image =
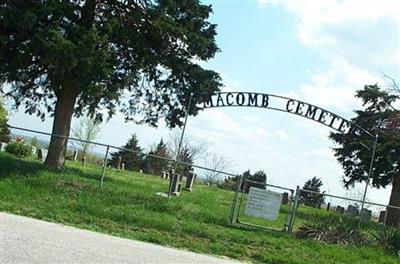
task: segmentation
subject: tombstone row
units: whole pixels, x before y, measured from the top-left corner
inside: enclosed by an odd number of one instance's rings
[[[345,211],[345,208],[341,206],[336,206],[336,207],[335,211],[340,214],[346,214],[350,216],[356,216],[360,215],[363,222],[364,221],[370,221],[372,216],[372,211],[366,208],[363,208],[360,212],[359,210],[356,206],[352,205],[349,205]]]
[[[193,187],[193,184],[196,178],[196,174],[192,172],[190,172],[187,176],[183,176],[175,173],[174,174],[169,172],[164,172],[161,176],[162,179],[168,179],[170,184],[169,187],[171,191],[172,194],[178,197],[182,188],[182,184],[179,182],[184,180],[185,184],[183,188],[183,189],[191,192]]]

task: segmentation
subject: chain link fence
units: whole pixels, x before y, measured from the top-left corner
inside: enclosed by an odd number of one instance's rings
[[[128,175],[157,176],[160,182],[158,192],[160,196],[178,196],[183,190],[192,191],[193,184],[196,180],[199,181],[198,175],[211,175],[215,179],[219,178],[236,177],[235,174],[229,173],[174,159],[167,153],[166,149],[157,152],[153,150],[147,152],[128,148],[121,147],[69,137],[65,151],[65,161],[63,165],[60,169],[50,167],[45,169],[54,173],[67,172],[68,174],[97,180],[100,189],[107,185],[107,181],[115,181]],[[32,172],[32,169],[39,170],[44,169],[43,164],[48,160],[52,161],[56,159],[48,149],[52,137],[58,139],[66,139],[65,137],[54,135],[48,133],[17,127],[9,126],[10,131],[13,139],[8,143],[1,143],[1,152],[8,152],[24,158],[18,161],[26,171]],[[11,149],[15,145],[20,146],[29,146],[29,153],[20,155]],[[164,155],[158,155],[159,152]],[[24,173],[21,169],[20,173]]]
[[[175,160],[167,155],[158,155],[153,152],[145,152],[72,138],[68,138],[65,163],[62,169],[48,169],[52,173],[68,172],[64,174],[98,181],[98,189],[107,188],[107,184],[125,184],[120,180],[132,176],[132,181],[139,176],[157,178],[158,184],[148,190],[153,196],[155,192],[164,197],[179,196],[183,191],[192,192],[193,184],[198,179],[198,175],[213,173],[215,177],[235,179],[236,187],[224,189],[214,189],[222,194],[213,196],[218,197],[216,201],[209,201],[211,208],[230,208],[230,211],[223,211],[224,215],[217,216],[226,219],[229,214],[230,223],[258,228],[265,228],[278,231],[294,232],[311,221],[316,219],[320,221],[333,221],[338,225],[360,227],[364,230],[370,230],[378,226],[385,226],[388,222],[393,226],[393,219],[389,219],[393,213],[399,211],[400,207],[392,206],[366,201],[344,197],[297,188],[291,188],[252,181],[248,179],[242,179],[234,174],[210,169],[206,167]],[[42,170],[44,161],[51,158],[48,148],[52,134],[10,126],[12,140],[7,144],[1,142],[0,151],[26,157],[24,159],[12,160],[10,165],[10,173],[24,174]],[[263,189],[279,196],[278,214],[270,219],[252,216],[248,213],[249,193],[251,188]],[[200,192],[192,198],[207,200],[206,196]],[[148,188],[143,181],[135,183],[137,188]],[[29,152],[20,149],[20,145],[30,145]],[[395,224],[399,225],[399,218]]]
[[[321,193],[309,190],[298,189],[296,197],[298,206],[294,209],[297,216],[293,225],[295,229],[308,224],[313,221],[318,221],[322,224],[324,222],[337,227],[352,229],[360,229],[364,231],[370,231],[374,229],[388,224],[396,227],[400,227],[400,223],[398,218],[394,220],[388,221],[389,210],[392,210],[392,215],[397,215],[396,212],[400,212],[400,207],[386,205],[360,199],[356,199],[334,195],[326,193]],[[308,220],[306,216],[310,217],[312,218]]]

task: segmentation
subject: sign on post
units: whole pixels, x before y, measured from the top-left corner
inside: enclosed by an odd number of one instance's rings
[[[247,204],[246,203],[245,213],[246,215],[258,217],[263,218],[269,220],[277,220],[279,212],[282,199],[282,194],[268,190],[258,188],[254,187],[250,187]]]

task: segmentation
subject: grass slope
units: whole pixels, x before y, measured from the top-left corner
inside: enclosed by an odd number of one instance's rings
[[[246,261],[268,263],[399,263],[397,258],[387,255],[377,247],[363,247],[328,245],[306,240],[300,240],[283,233],[248,228],[246,229],[229,226],[227,218],[234,193],[215,188],[195,184],[193,193],[183,192],[181,197],[172,199],[168,202],[154,193],[167,190],[167,181],[151,176],[125,171],[107,170],[105,183],[102,190],[99,190],[100,167],[96,166],[82,168],[76,164],[69,163],[66,170],[58,172],[44,170],[38,161],[20,160],[0,152],[0,210],[110,234],[122,237],[136,239],[178,248],[185,248],[195,252],[226,256]],[[299,213],[300,221],[312,217],[306,210]]]

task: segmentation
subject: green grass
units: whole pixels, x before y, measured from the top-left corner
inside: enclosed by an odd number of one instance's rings
[[[300,240],[281,232],[272,232],[259,229],[234,227],[229,225],[228,219],[233,193],[213,187],[194,185],[194,192],[182,192],[181,197],[171,199],[168,203],[166,199],[155,195],[156,192],[167,191],[168,182],[157,177],[132,172],[107,169],[105,182],[102,190],[99,190],[99,180],[101,169],[98,165],[81,168],[79,164],[67,163],[67,169],[57,172],[44,170],[39,161],[21,160],[0,152],[0,210],[105,233],[127,238],[135,239],[178,248],[183,248],[196,252],[229,257],[251,262],[272,263],[398,263],[398,259],[385,254],[382,250],[376,247],[360,247],[323,244],[308,240]],[[315,209],[300,208],[298,222],[314,216]],[[284,219],[275,226],[283,226]]]

